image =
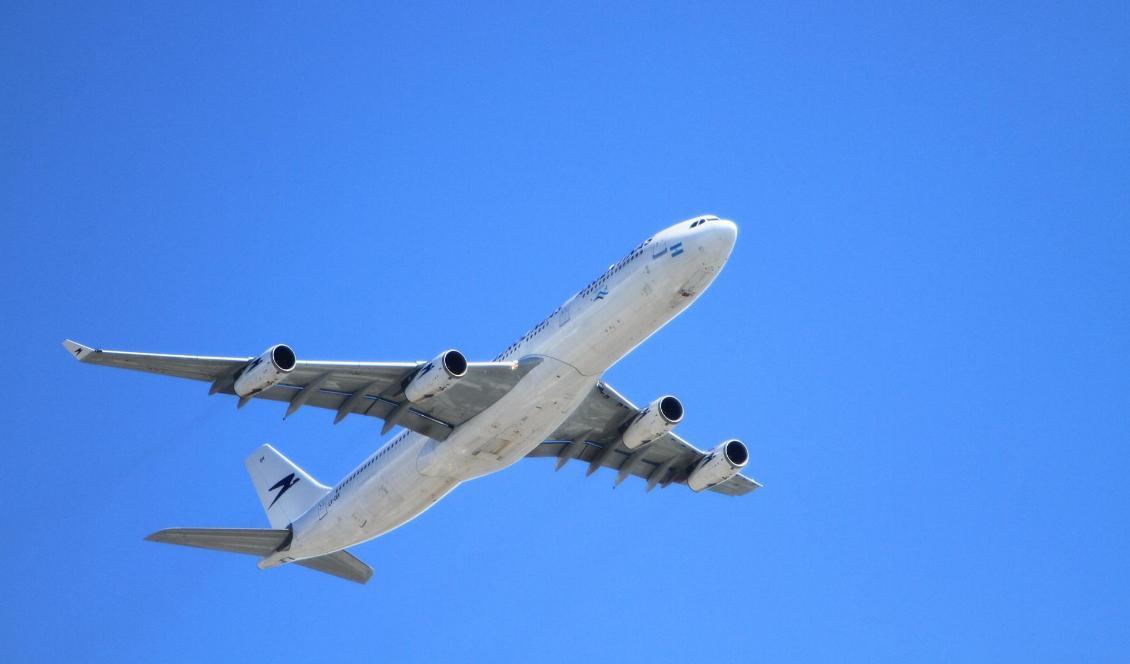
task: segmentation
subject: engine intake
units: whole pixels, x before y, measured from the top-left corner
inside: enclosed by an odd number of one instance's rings
[[[668,395],[657,399],[647,406],[629,425],[625,430],[622,437],[623,444],[630,450],[634,450],[652,441],[673,429],[682,419],[684,414],[684,407],[676,397]]]
[[[285,375],[293,371],[297,363],[296,356],[292,349],[284,344],[278,344],[269,348],[263,353],[251,361],[239,374],[234,383],[234,391],[241,397],[249,397],[270,388],[282,380]]]
[[[692,490],[699,492],[726,481],[736,475],[748,463],[749,455],[747,446],[741,440],[733,439],[721,444],[704,457],[697,467],[692,471],[687,480],[687,484]]]
[[[442,393],[467,373],[468,363],[464,355],[457,350],[452,349],[443,352],[427,363],[416,372],[404,389],[405,398],[410,402],[415,403]]]

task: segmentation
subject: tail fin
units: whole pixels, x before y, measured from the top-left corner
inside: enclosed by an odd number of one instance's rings
[[[244,461],[260,500],[266,512],[272,529],[284,529],[330,491],[329,487],[321,484],[268,444],[264,444]]]

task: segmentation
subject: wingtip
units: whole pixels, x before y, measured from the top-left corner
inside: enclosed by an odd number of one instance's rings
[[[355,582],[364,585],[368,583],[373,577],[373,572],[372,568],[367,568],[362,574],[360,578],[355,579]]]
[[[91,353],[95,352],[95,349],[84,345],[70,339],[65,339],[62,343],[63,347],[67,350],[69,354],[76,358],[77,360],[82,361]]]
[[[730,495],[738,496],[742,496],[751,494],[757,491],[762,488],[762,484],[752,479],[747,478],[745,479],[749,479],[749,485],[742,490]]]

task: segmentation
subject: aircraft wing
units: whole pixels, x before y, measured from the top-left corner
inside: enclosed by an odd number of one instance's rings
[[[570,418],[527,456],[534,457],[556,457],[558,470],[574,458],[589,464],[588,475],[602,467],[608,467],[618,471],[616,486],[630,475],[646,480],[648,492],[657,485],[664,488],[673,483],[684,483],[696,464],[705,456],[703,452],[673,432],[664,435],[634,451],[627,449],[620,441],[623,429],[641,410],[606,383],[599,382]],[[744,495],[760,487],[756,481],[739,474],[708,489],[726,495]]]
[[[304,405],[337,410],[336,423],[352,412],[385,420],[386,430],[395,424],[438,440],[445,440],[453,429],[488,407],[512,389],[540,360],[533,358],[521,362],[470,362],[465,375],[444,392],[410,405],[404,397],[403,386],[425,362],[367,362],[297,361],[295,368],[279,383],[257,394],[251,398],[288,402],[287,417]],[[153,354],[95,349],[67,339],[62,345],[80,362],[210,382],[210,393],[234,394],[234,376],[255,358]]]

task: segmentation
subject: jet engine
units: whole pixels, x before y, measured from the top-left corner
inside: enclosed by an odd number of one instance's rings
[[[404,388],[405,397],[410,402],[415,403],[427,398],[435,396],[446,390],[467,372],[468,363],[464,355],[457,350],[452,349],[442,353],[419,369]]]
[[[296,367],[296,357],[292,349],[283,343],[271,347],[248,364],[240,373],[234,383],[234,391],[241,397],[246,398],[263,391],[278,383],[285,375],[290,373]]]
[[[687,484],[692,490],[699,492],[726,481],[738,473],[748,462],[748,449],[742,441],[736,439],[732,439],[721,444],[705,456],[688,477]]]
[[[646,407],[629,425],[625,430],[622,437],[623,444],[630,450],[634,450],[668,432],[682,420],[684,412],[683,404],[675,397],[669,395],[658,398]]]

